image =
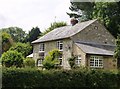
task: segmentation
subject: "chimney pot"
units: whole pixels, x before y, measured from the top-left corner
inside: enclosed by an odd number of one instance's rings
[[[70,21],[72,26],[73,26],[77,23],[79,23],[77,22],[79,21],[74,18],[73,17]]]

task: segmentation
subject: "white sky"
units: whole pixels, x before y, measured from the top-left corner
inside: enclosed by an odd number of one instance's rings
[[[22,28],[26,31],[31,30],[32,27],[34,27],[38,26],[42,32],[45,28],[46,28],[50,26],[50,22],[51,23],[55,21],[63,21],[68,23],[69,24],[70,17],[69,19],[69,16],[65,13],[68,12],[69,12],[70,0],[0,0],[0,28],[4,28],[12,26],[16,26]]]

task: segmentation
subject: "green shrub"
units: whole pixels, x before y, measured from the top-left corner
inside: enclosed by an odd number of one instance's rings
[[[31,47],[29,43],[21,43],[19,42],[17,43],[10,48],[10,50],[15,51],[22,53],[23,56],[25,57],[29,55],[32,49],[32,45]]]
[[[50,50],[49,55],[47,55],[43,61],[43,67],[47,69],[51,69],[56,67],[57,64],[58,66],[60,62],[59,59],[58,59],[61,54],[62,53],[58,50],[56,49],[51,51]]]
[[[31,58],[26,58],[24,61],[24,66],[27,67],[35,67],[35,60]]]
[[[3,88],[12,87],[21,87],[23,89],[33,89],[37,87],[40,88],[47,88],[54,89],[52,88],[59,89],[64,89],[62,88],[69,89],[77,88],[84,89],[82,88],[97,89],[120,89],[120,72],[114,73],[109,71],[95,70],[89,70],[85,69],[77,70],[79,69],[72,70],[66,71],[68,70],[48,70],[42,71],[35,68],[3,68],[3,74],[2,76]]]
[[[22,67],[24,58],[23,58],[22,54],[17,52],[18,51],[8,51],[4,53],[3,52],[1,59],[2,65],[6,67],[16,66],[17,67]]]
[[[69,63],[72,69],[73,68],[77,66],[75,64],[76,56],[72,56],[72,57],[68,59]]]

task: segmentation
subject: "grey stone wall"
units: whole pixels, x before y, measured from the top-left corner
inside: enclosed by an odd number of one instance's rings
[[[69,39],[62,39],[63,43],[63,56],[62,65],[64,69],[70,69],[70,66],[68,62],[68,58],[70,58],[72,54],[72,48],[73,50],[72,45],[72,41]],[[47,56],[49,52],[55,49],[57,49],[57,41],[60,41],[58,40],[55,41],[45,42],[45,52],[44,52],[46,57],[46,54]],[[37,62],[37,60],[39,57],[39,55],[40,43],[36,44],[34,44],[33,47],[33,57],[36,62]]]
[[[81,55],[81,66],[86,66],[86,60],[87,62],[86,57],[86,53],[81,50],[78,46],[74,44],[73,47],[73,55],[76,56]]]
[[[97,21],[96,21],[90,25],[86,28],[77,34],[71,37],[74,41],[80,41],[91,42],[103,44],[115,44],[115,38],[107,31],[109,30],[106,30],[104,26]]]
[[[111,56],[100,55],[99,56],[103,56],[103,69],[117,69],[117,60],[113,58],[115,57]],[[90,56],[98,56],[98,55],[90,55],[90,54],[86,56],[86,58],[87,62],[86,62],[88,67],[90,68]]]
[[[37,60],[39,57],[39,52],[38,54],[40,47],[40,45],[38,44],[34,44],[33,47],[33,58],[35,61],[35,65],[37,65]]]

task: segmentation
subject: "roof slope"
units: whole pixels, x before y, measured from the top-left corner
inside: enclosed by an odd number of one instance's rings
[[[60,39],[67,38],[72,36],[76,34],[91,24],[96,21],[96,19],[94,20],[87,21],[85,22],[77,23],[76,25],[72,26],[66,26],[54,29],[54,30],[48,33],[42,37],[41,37],[38,39],[32,42],[32,43],[36,43],[48,41]]]
[[[88,54],[93,54],[106,55],[112,55],[110,56],[114,55],[114,50],[115,46],[114,45],[110,45],[104,44],[105,45],[101,44],[91,43],[81,42],[77,42],[75,43],[80,49],[81,47],[81,50]]]

